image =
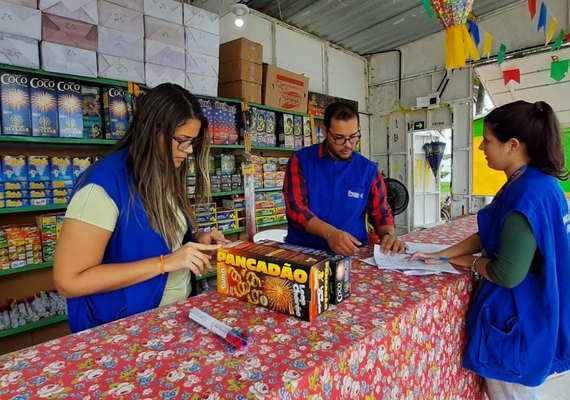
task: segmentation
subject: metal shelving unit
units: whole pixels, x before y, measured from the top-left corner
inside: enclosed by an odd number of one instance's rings
[[[54,316],[41,319],[39,321],[30,323],[20,327],[4,330],[0,330],[0,338],[11,336],[16,334],[28,331],[42,327],[55,324],[66,321],[68,319],[67,315],[57,315],[59,316]]]

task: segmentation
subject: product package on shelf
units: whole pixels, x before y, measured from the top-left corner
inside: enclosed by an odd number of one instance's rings
[[[61,80],[57,82],[58,109],[59,127],[59,137],[82,138],[83,136],[83,119],[81,85],[80,82],[68,80]]]
[[[0,32],[22,36],[37,40],[41,40],[41,12],[37,9],[32,8],[16,4],[2,0],[0,0],[0,15],[2,15],[2,23],[0,27]]]
[[[193,94],[200,95],[210,96],[214,97],[218,96],[218,81],[217,77],[210,77],[201,75],[197,75],[189,72],[185,72],[183,86]]]
[[[40,64],[39,51],[39,43],[37,40],[16,35],[7,34],[0,31],[0,64],[4,64],[36,69],[38,69]]]
[[[42,13],[42,40],[48,42],[56,43],[73,47],[96,51],[98,43],[98,33],[97,26],[95,25],[61,16],[44,13]]]
[[[98,86],[81,85],[82,106],[83,128],[83,137],[87,139],[103,139],[102,103],[101,105],[101,90]]]
[[[123,57],[119,57],[100,53],[97,55],[98,65],[98,73],[100,77],[130,82],[145,83],[144,67],[144,63],[128,59]]]
[[[183,4],[183,14],[184,26],[192,27],[199,30],[219,36],[219,18],[218,14],[196,7],[192,6],[188,4]]]
[[[173,22],[177,24],[182,25],[183,21],[183,14],[182,3],[174,0],[144,0],[143,9],[145,16],[150,16],[168,21]]]
[[[40,230],[41,234],[43,257],[43,261],[53,261],[55,249],[64,219],[64,214],[60,213],[55,213],[53,214],[44,214],[36,217],[36,223]]]
[[[49,77],[31,76],[30,81],[30,99],[32,122],[32,136],[47,137],[57,137],[59,132],[58,117],[58,105],[56,80]]]
[[[110,1],[98,0],[97,2],[99,17],[99,26],[109,28],[136,36],[140,38],[144,38],[144,31],[143,16],[142,12],[123,6],[126,2],[122,1]]]
[[[35,294],[31,299],[27,298],[17,301],[13,299],[9,300],[6,305],[0,305],[0,333],[2,330],[15,329],[30,323],[36,322],[44,318],[67,314],[67,304],[65,298],[58,293],[53,291],[43,291]]]
[[[0,105],[2,112],[2,135],[9,135],[30,136],[32,131],[32,127],[30,107],[30,95],[29,76],[25,74],[0,71],[0,90],[1,100]]]
[[[294,116],[291,114],[284,114],[286,113],[282,114],[279,120],[278,132],[279,140],[279,146],[287,148],[295,148],[294,123]]]
[[[167,82],[174,83],[184,87],[186,82],[186,75],[184,69],[177,69],[162,65],[158,65],[150,63],[145,63],[145,77],[146,85],[151,88]],[[190,90],[193,94],[197,92]]]
[[[137,62],[144,62],[144,37],[114,29],[100,26],[98,29],[98,46],[97,50],[99,54],[113,56],[123,58]]]
[[[124,136],[129,126],[129,112],[127,103],[125,97],[127,93],[125,88],[109,86],[103,88],[103,103],[105,128],[105,138],[118,140]]]
[[[219,249],[217,253],[217,264],[218,292],[241,300],[308,321],[314,321],[320,314],[328,309],[329,302],[328,289],[328,257],[324,256],[307,255],[299,252],[281,249],[268,243],[235,242],[231,245]]]
[[[233,104],[229,104],[221,101],[213,101],[212,120],[211,118],[212,124],[211,130],[212,134],[212,140],[213,144],[236,144],[238,139],[237,122],[237,106]]]
[[[79,48],[53,43],[41,42],[41,68],[47,71],[91,77],[97,77],[97,61],[96,52]]]

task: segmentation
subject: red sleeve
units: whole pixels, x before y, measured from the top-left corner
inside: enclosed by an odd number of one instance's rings
[[[386,186],[379,170],[376,178],[372,181],[370,193],[367,204],[367,212],[369,220],[377,233],[380,227],[388,225],[393,227],[394,222],[390,207],[387,201],[387,197]]]
[[[284,193],[286,205],[286,211],[288,222],[297,228],[304,230],[307,224],[315,215],[309,208],[308,193],[306,179],[297,157],[294,153],[287,165],[284,182]]]

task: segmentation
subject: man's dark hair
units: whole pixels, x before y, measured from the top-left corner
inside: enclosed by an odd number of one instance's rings
[[[329,104],[325,110],[324,117],[324,124],[326,129],[330,131],[331,121],[332,119],[346,121],[356,118],[359,125],[359,116],[358,111],[353,104],[346,102],[336,102]]]

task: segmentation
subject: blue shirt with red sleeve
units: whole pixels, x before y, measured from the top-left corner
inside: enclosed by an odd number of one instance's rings
[[[298,151],[289,159],[284,184],[284,190],[289,228],[286,240],[289,243],[330,250],[325,239],[310,234],[305,231],[306,225],[315,216],[339,229],[349,232],[363,243],[368,243],[368,233],[366,229],[366,216],[377,233],[382,226],[393,225],[393,218],[387,200],[385,183],[377,167],[369,160],[357,153],[347,160],[336,160],[330,153],[325,144],[321,143]]]

